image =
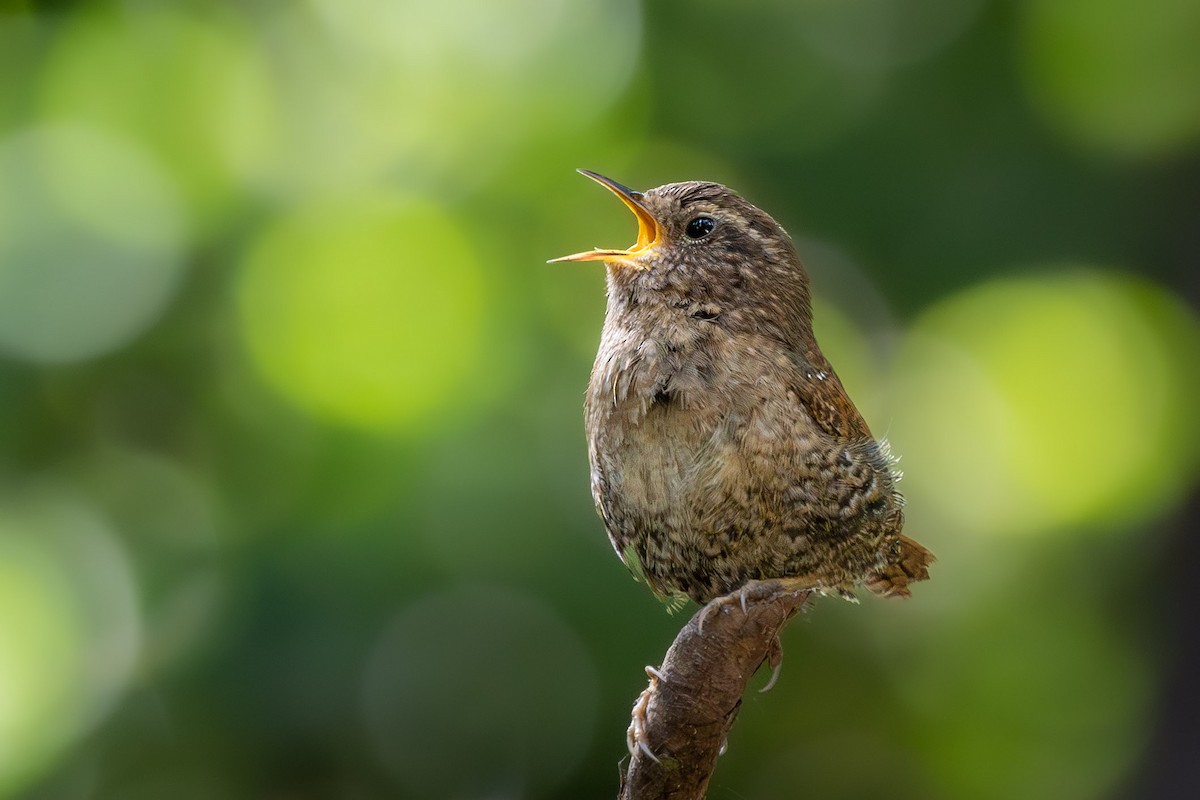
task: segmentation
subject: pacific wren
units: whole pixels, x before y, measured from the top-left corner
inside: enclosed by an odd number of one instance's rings
[[[908,583],[926,579],[933,554],[901,533],[904,517],[894,463],[885,444],[876,440],[814,338],[808,277],[787,234],[773,218],[721,184],[689,181],[638,192],[590,171],[579,170],[615,193],[638,218],[638,242],[627,250],[594,249],[554,261],[605,261],[607,268],[607,312],[585,404],[592,493],[617,555],[661,597],[685,595],[703,603],[761,579],[848,596],[859,583],[880,595],[909,596]]]

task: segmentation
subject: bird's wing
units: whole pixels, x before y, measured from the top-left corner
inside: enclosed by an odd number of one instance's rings
[[[839,378],[824,356],[819,353],[797,357],[795,374],[792,387],[808,414],[823,432],[841,442],[854,442],[873,439],[869,426],[848,396]]]

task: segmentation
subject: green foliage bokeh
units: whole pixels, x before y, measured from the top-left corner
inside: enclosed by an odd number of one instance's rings
[[[744,4],[638,0],[307,0],[299,2],[0,2],[0,798],[583,798],[613,796],[629,706],[680,624],[620,567],[591,508],[580,404],[604,311],[602,267],[544,264],[552,256],[632,241],[634,224],[616,202],[572,171],[587,166],[639,188],[682,179],[720,179],[768,210],[792,233],[814,279],[818,337],[874,429],[903,459],[910,531],[941,558],[911,603],[822,601],[787,633],[781,685],[747,700],[711,797],[1097,800],[1112,794],[1142,757],[1163,677],[1162,648],[1147,644],[1158,561],[1200,464],[1200,321],[1185,297],[1195,269],[1196,156],[1200,155],[1200,12],[1183,0],[1000,3],[989,0],[760,0]]]

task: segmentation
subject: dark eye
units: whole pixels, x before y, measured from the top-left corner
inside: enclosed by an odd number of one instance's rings
[[[688,237],[694,239],[699,239],[703,238],[711,233],[715,227],[715,222],[711,217],[703,216],[698,216],[690,221],[687,225],[685,232]]]

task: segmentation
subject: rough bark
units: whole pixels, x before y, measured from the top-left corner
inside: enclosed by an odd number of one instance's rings
[[[758,591],[722,598],[697,612],[680,631],[659,669],[648,668],[651,684],[634,706],[634,722],[630,730],[631,758],[622,779],[619,800],[702,800],[717,761],[739,710],[749,679],[765,661],[777,668],[781,654],[777,636],[788,620],[800,610],[811,592],[785,591],[760,586]]]

